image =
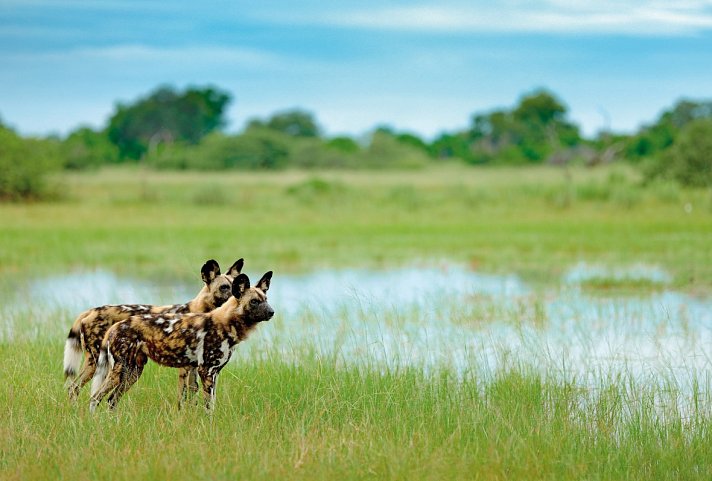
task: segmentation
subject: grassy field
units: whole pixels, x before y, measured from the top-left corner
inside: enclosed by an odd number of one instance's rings
[[[122,402],[116,414],[101,409],[94,418],[87,413],[85,392],[80,407],[69,406],[57,377],[61,348],[58,342],[2,345],[2,359],[13,359],[0,373],[0,401],[7,409],[1,432],[0,478],[7,480],[42,479],[497,479],[684,480],[712,477],[712,428],[709,390],[701,386],[695,396],[697,403],[688,410],[678,405],[675,391],[636,384],[624,378],[603,382],[594,389],[581,389],[573,383],[545,379],[516,367],[484,382],[473,374],[462,378],[447,369],[435,374],[412,368],[384,372],[366,364],[342,366],[305,350],[294,364],[274,356],[248,363],[231,363],[221,375],[217,409],[210,418],[196,405],[179,412],[174,407],[176,371],[150,365],[137,387]]]
[[[642,188],[633,173],[625,170],[499,169],[472,169],[447,165],[423,171],[395,172],[164,173],[139,170],[109,170],[61,177],[58,202],[0,205],[0,275],[60,272],[99,267],[135,276],[194,278],[195,267],[211,256],[227,260],[239,255],[278,271],[308,270],[325,266],[389,266],[420,259],[448,259],[470,263],[473,268],[494,272],[515,272],[530,280],[549,282],[570,265],[579,261],[615,265],[632,261],[659,265],[672,272],[676,288],[710,290],[712,277],[712,193],[703,190],[687,191],[665,183]]]
[[[16,337],[0,342],[0,403],[6,411],[0,432],[0,479],[569,479],[710,479],[712,475],[712,401],[706,372],[689,372],[690,390],[664,375],[651,383],[624,372],[603,374],[584,382],[515,362],[494,373],[475,366],[465,369],[385,366],[367,355],[348,360],[321,350],[318,339],[289,353],[268,348],[229,364],[220,376],[216,413],[209,417],[198,405],[179,412],[174,407],[176,372],[152,364],[113,414],[103,409],[90,417],[86,389],[77,407],[68,404],[61,380],[63,336],[75,313],[32,310],[32,291],[23,306],[1,311]],[[702,297],[712,292],[712,192],[682,189],[672,184],[641,185],[634,172],[626,169],[476,169],[447,165],[422,171],[389,172],[165,173],[126,168],[57,177],[58,198],[50,203],[0,204],[0,301],[10,301],[19,281],[98,268],[153,282],[169,278],[196,283],[197,268],[211,256],[225,263],[244,256],[248,273],[274,269],[276,286],[281,273],[333,267],[388,267],[446,259],[466,265],[475,272],[516,274],[532,285],[557,288],[564,273],[579,262],[615,268],[637,264],[656,266],[671,276],[667,282],[599,276],[582,282],[582,288],[611,295],[620,290],[635,293],[672,289]],[[545,296],[522,297],[523,307],[506,314],[515,324],[518,311],[542,314]],[[469,325],[467,318],[438,321]],[[319,292],[304,293],[318,301]]]

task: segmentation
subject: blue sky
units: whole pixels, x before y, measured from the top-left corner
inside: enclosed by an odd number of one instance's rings
[[[0,0],[0,119],[25,134],[65,133],[80,125],[103,126],[117,101],[129,102],[162,84],[178,86],[214,84],[231,92],[234,100],[229,112],[230,130],[239,130],[250,117],[265,117],[277,110],[298,107],[313,111],[328,134],[360,134],[382,123],[430,137],[442,131],[466,128],[473,113],[513,105],[522,94],[542,86],[552,90],[569,105],[571,118],[590,135],[608,124],[617,131],[630,131],[654,118],[681,97],[705,99],[712,97],[712,0],[649,1],[611,0],[483,1],[426,0],[415,2],[389,1],[229,1],[207,2],[99,1]]]

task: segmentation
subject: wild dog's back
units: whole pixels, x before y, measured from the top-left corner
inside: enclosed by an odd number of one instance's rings
[[[134,316],[111,327],[105,336],[105,342],[112,344],[112,351],[140,348],[150,358],[162,365],[172,367],[184,367],[191,366],[196,367],[203,362],[203,346],[206,334],[209,330],[204,328],[211,323],[211,314],[198,314],[194,313],[180,314],[163,313],[153,314],[147,314]],[[123,352],[115,352],[116,357],[122,357]]]

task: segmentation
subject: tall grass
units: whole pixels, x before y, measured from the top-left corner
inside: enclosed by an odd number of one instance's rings
[[[77,406],[70,406],[61,387],[59,362],[61,355],[59,343],[38,342],[3,345],[0,402],[7,409],[1,432],[0,479],[19,479],[459,479],[708,479],[712,474],[712,453],[709,390],[700,386],[694,394],[698,402],[682,408],[677,393],[665,388],[637,384],[628,378],[602,379],[592,388],[582,388],[572,380],[542,378],[525,367],[513,366],[486,380],[479,377],[475,368],[464,377],[446,369],[428,374],[416,367],[379,370],[375,364],[337,364],[305,348],[297,361],[286,361],[276,353],[264,358],[229,364],[220,376],[216,411],[209,417],[199,405],[176,411],[176,371],[151,365],[114,413],[101,409],[93,418],[86,410],[86,392]]]

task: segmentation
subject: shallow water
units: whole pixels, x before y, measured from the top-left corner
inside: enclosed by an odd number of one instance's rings
[[[466,372],[492,373],[504,365],[518,362],[581,379],[624,372],[635,377],[687,385],[695,377],[704,376],[712,358],[712,298],[697,298],[664,289],[624,296],[592,294],[581,287],[581,282],[591,277],[614,276],[649,279],[664,286],[670,276],[657,267],[636,265],[611,271],[584,264],[575,265],[549,289],[532,289],[515,275],[491,275],[474,272],[461,265],[443,264],[432,266],[413,266],[383,271],[360,269],[325,270],[302,274],[275,274],[269,294],[270,302],[279,315],[261,327],[237,352],[238,359],[278,352],[289,358],[298,357],[303,345],[312,346],[316,355],[336,358],[336,362],[365,362],[391,366],[414,365],[433,370],[444,364]],[[61,342],[74,317],[85,308],[110,303],[176,303],[188,301],[199,289],[200,283],[160,285],[121,277],[100,270],[19,282],[13,295],[4,292],[2,338],[6,341],[16,337],[47,337]]]

